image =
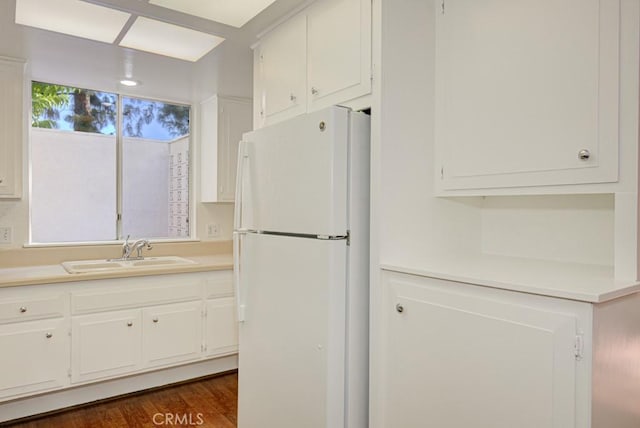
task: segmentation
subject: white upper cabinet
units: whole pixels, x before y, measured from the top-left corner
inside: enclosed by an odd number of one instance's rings
[[[437,150],[436,181],[441,192],[453,190],[616,182],[618,178],[618,132],[620,0],[520,0],[508,1],[443,0],[436,3],[436,146]]]
[[[24,124],[23,111],[24,62],[8,58],[0,57],[0,198],[20,198],[22,194],[22,179],[21,175],[23,131]]]
[[[260,120],[262,124],[277,122],[302,113],[306,110],[306,14],[301,14],[294,17],[280,26],[266,37],[255,53],[258,83],[260,87],[258,94],[259,99],[254,100],[260,107]]]
[[[242,138],[242,133],[252,130],[251,103],[250,99],[214,96],[203,102],[200,107],[201,169],[201,202],[233,202],[235,197],[235,180],[237,165],[237,155],[239,142]]]
[[[327,0],[314,3],[310,8],[307,15],[307,56],[308,110],[313,111],[349,100],[367,94],[371,91],[371,9],[371,2],[358,0]]]
[[[255,118],[254,123],[256,128],[278,122],[303,113],[318,110],[331,105],[339,104],[348,105],[371,92],[371,0],[320,0],[271,31],[261,40],[254,53],[254,88]],[[361,103],[353,106],[365,107]]]

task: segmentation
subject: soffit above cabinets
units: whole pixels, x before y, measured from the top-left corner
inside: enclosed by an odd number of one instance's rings
[[[156,5],[191,15],[202,17],[207,19],[240,28],[259,13],[274,2],[276,0],[244,0],[240,1],[218,0],[210,0],[206,1],[198,0],[149,0],[150,4]]]

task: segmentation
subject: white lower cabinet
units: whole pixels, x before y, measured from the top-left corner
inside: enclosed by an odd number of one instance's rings
[[[69,283],[0,288],[0,402],[65,388],[217,358],[237,352],[237,331],[231,271],[214,271],[114,279],[80,281]]]
[[[380,351],[382,355],[382,384],[378,386],[384,395],[383,423],[376,426],[476,428],[556,428],[587,427],[590,416],[589,405],[585,399],[589,388],[590,352],[583,345],[590,342],[589,304],[498,290],[403,274],[385,272],[383,282],[386,293],[382,316],[384,331]]]
[[[128,310],[79,316],[72,319],[72,383],[104,378],[134,371],[141,367],[141,336],[142,330],[140,310]]]
[[[72,322],[72,382],[77,383],[119,376],[192,362],[226,353],[237,352],[237,347],[232,349],[227,343],[237,343],[237,330],[234,313],[232,279],[231,272],[218,272],[154,276],[131,279],[122,279],[88,282],[71,294]],[[219,311],[212,309],[210,319],[205,318],[206,307],[230,306],[229,310]],[[213,352],[205,352],[210,341]]]
[[[144,363],[145,367],[170,364],[199,358],[202,348],[202,305],[201,301],[176,304],[142,309],[142,336]]]
[[[0,326],[0,400],[12,398],[38,392],[60,388],[68,384],[69,356],[69,344],[68,325],[66,320],[61,318],[1,325]]]
[[[205,335],[206,355],[219,355],[237,352],[238,348],[238,330],[235,301],[234,297],[224,297],[216,299],[209,299],[206,303],[206,320]]]

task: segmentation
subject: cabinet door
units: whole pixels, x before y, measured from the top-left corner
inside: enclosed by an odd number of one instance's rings
[[[280,121],[305,112],[306,104],[306,14],[299,14],[278,27],[268,34],[257,49],[258,83],[259,90],[258,101],[261,105],[259,122],[262,126]]]
[[[235,299],[232,297],[212,299],[207,301],[206,314],[205,341],[207,355],[216,355],[237,352],[238,348],[238,329],[235,305]]]
[[[308,77],[308,111],[312,111],[348,101],[369,93],[371,89],[371,0],[326,0],[317,2],[308,9],[308,59],[307,73]]]
[[[127,373],[137,370],[141,367],[141,314],[139,309],[72,317],[72,382],[80,382],[94,379],[98,379]]]
[[[68,374],[70,363],[68,324],[64,319],[49,320],[0,325],[0,399],[8,398],[63,387],[69,383]]]
[[[21,177],[22,154],[24,121],[23,116],[23,83],[24,63],[16,60],[0,57],[0,198],[20,198],[22,193]]]
[[[444,281],[400,275],[389,275],[384,282],[387,289],[386,314],[384,383],[385,421],[379,426],[466,428],[470,427],[503,428],[569,428],[575,426],[576,392],[576,369],[575,344],[577,321],[573,315],[542,310],[482,296],[482,287],[474,288],[473,292]]]
[[[145,367],[169,364],[198,358],[201,352],[202,344],[202,301],[198,301],[148,308],[143,309],[143,351]]]
[[[437,181],[442,190],[503,188],[508,187],[614,182],[618,179],[619,22],[620,0],[524,0],[506,1],[444,0],[436,3],[436,109]]]
[[[218,200],[222,202],[233,202],[235,198],[235,189],[238,147],[243,133],[252,130],[251,105],[250,100],[242,101],[244,100],[227,99],[221,98],[218,107],[218,180]]]

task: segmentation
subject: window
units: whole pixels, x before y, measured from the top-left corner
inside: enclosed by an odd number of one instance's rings
[[[189,166],[190,106],[123,96],[117,94],[32,81],[31,178],[31,241],[37,243],[111,241],[130,236],[134,238],[185,238],[189,236]]]

